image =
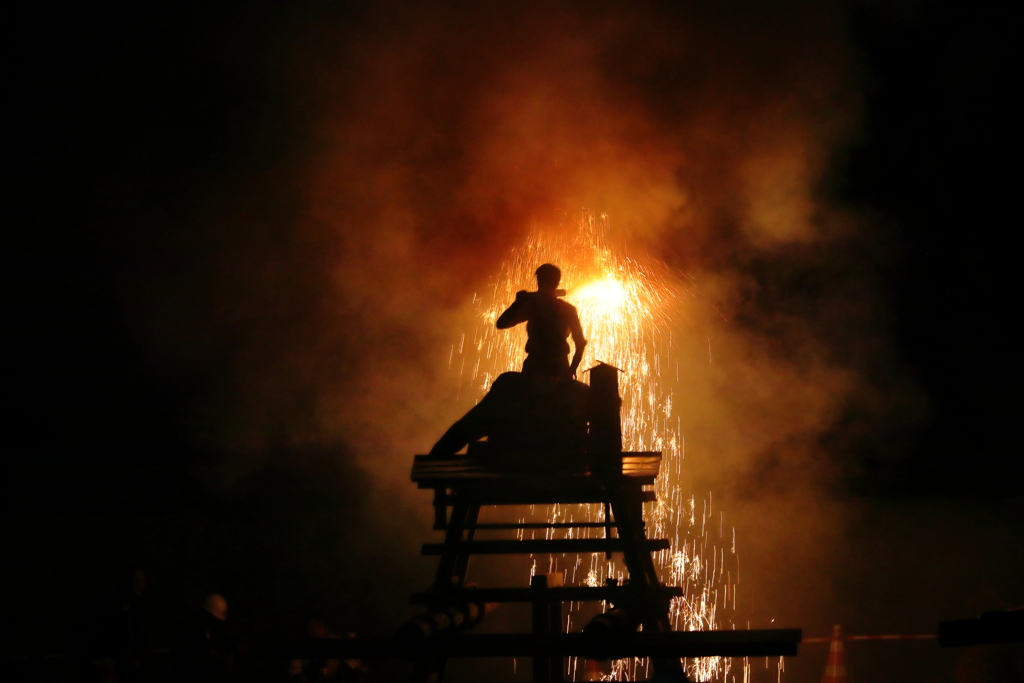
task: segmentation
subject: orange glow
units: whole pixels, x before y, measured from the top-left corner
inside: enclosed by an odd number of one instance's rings
[[[624,451],[662,450],[662,473],[655,485],[659,501],[644,510],[650,537],[669,538],[673,547],[654,556],[663,582],[684,587],[685,596],[672,602],[671,615],[677,630],[706,630],[727,627],[719,612],[734,608],[736,597],[735,547],[717,547],[712,540],[715,531],[724,543],[725,530],[721,513],[713,512],[710,499],[700,500],[682,489],[683,440],[673,408],[674,364],[672,341],[674,331],[679,331],[679,310],[688,293],[669,270],[654,260],[639,261],[609,246],[607,217],[585,214],[556,231],[536,230],[503,262],[500,275],[492,280],[490,293],[475,299],[479,322],[473,332],[452,348],[452,365],[462,372],[461,386],[479,400],[499,373],[519,369],[525,356],[526,329],[496,330],[494,322],[520,289],[536,289],[534,271],[541,263],[553,263],[561,268],[565,299],[577,307],[588,344],[581,369],[602,361],[621,368],[620,383]],[[573,559],[574,565],[563,566],[570,558],[547,558],[548,567],[534,565],[537,572],[565,570],[567,583],[599,586],[607,578],[625,578],[625,568],[597,554]],[[695,681],[724,681],[733,669],[730,658],[705,658],[687,661],[687,674]],[[557,505],[546,511],[549,521],[597,520],[602,517],[597,505]],[[648,667],[643,660],[622,660],[613,666],[613,679],[633,678]],[[565,535],[587,535],[590,529],[566,530]]]
[[[610,275],[601,279],[592,281],[575,290],[572,294],[572,298],[576,303],[577,307],[600,314],[616,323],[622,323],[624,312],[623,307],[627,302],[627,293],[623,284]]]

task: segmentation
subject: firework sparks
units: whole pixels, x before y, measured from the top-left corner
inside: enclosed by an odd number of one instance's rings
[[[565,299],[577,307],[588,345],[582,368],[601,361],[621,369],[623,450],[663,452],[662,473],[655,484],[659,502],[647,507],[644,516],[654,536],[670,539],[673,547],[654,556],[663,582],[684,587],[684,596],[673,601],[670,615],[677,630],[710,630],[725,626],[719,612],[735,605],[735,540],[724,536],[723,518],[713,519],[710,498],[702,502],[683,492],[681,481],[683,450],[678,418],[673,415],[672,391],[676,378],[671,368],[672,339],[682,298],[688,295],[669,270],[658,262],[633,258],[609,246],[607,217],[585,214],[554,231],[535,230],[525,243],[510,254],[487,296],[474,299],[479,315],[477,327],[452,347],[451,366],[460,371],[460,391],[479,401],[497,375],[520,368],[525,357],[525,328],[497,331],[494,322],[520,289],[533,283],[536,266],[547,261],[561,267],[563,285],[569,287]],[[567,581],[599,586],[607,578],[624,578],[625,570],[596,553],[587,565],[581,557],[565,568]],[[732,668],[731,659],[704,658],[687,661],[687,673],[696,681],[725,680]],[[547,517],[551,522],[600,519],[599,505],[562,505],[549,508]],[[613,665],[612,680],[633,677],[648,670],[645,660],[620,660]],[[548,558],[549,571],[556,571],[560,558]],[[563,532],[587,535],[589,529]],[[710,538],[717,529],[718,542]]]

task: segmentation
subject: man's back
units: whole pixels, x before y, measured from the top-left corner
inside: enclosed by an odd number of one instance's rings
[[[538,353],[557,352],[566,357],[569,352],[568,338],[574,327],[580,326],[576,308],[567,302],[556,297],[539,294],[531,295],[530,311],[527,321],[528,341],[526,347],[527,353]]]
[[[574,358],[574,365],[570,366],[568,359],[569,350],[568,337],[572,336],[579,355],[585,342],[576,308],[556,296],[554,292],[528,292],[522,291],[517,294],[516,300],[498,319],[497,328],[504,329],[523,322],[527,323],[528,340],[526,346],[527,358],[523,366],[523,373],[553,377],[571,377],[579,361]]]

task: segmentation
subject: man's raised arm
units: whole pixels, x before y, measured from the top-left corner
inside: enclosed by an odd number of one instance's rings
[[[524,290],[520,290],[516,295],[516,299],[498,318],[496,322],[497,329],[506,329],[527,321],[528,317],[528,313],[529,293]]]

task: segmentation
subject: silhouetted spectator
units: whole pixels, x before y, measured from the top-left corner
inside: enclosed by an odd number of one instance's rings
[[[234,665],[236,648],[226,629],[227,607],[226,599],[217,594],[211,594],[206,600],[203,606],[188,615],[172,638],[171,649],[171,660],[172,680],[181,683],[211,683],[227,680]]]
[[[146,579],[144,571],[136,569],[129,573],[114,595],[106,601],[98,615],[92,642],[88,680],[99,681],[116,681],[120,683],[132,683],[141,680],[142,656],[146,648],[150,646],[150,629],[148,609],[144,598]]]
[[[291,680],[303,683],[325,683],[329,681],[337,683],[361,683],[366,680],[367,669],[359,659],[349,659],[340,661],[336,659],[311,659],[309,660],[293,660],[290,673]],[[341,637],[330,632],[325,621],[319,617],[313,617],[307,622],[306,633],[308,637],[317,639]],[[355,637],[355,634],[349,634],[348,637]]]
[[[342,661],[336,680],[342,683],[364,683],[370,680],[369,675],[369,670],[360,659],[347,659]],[[348,633],[347,638],[356,638],[356,633]]]

